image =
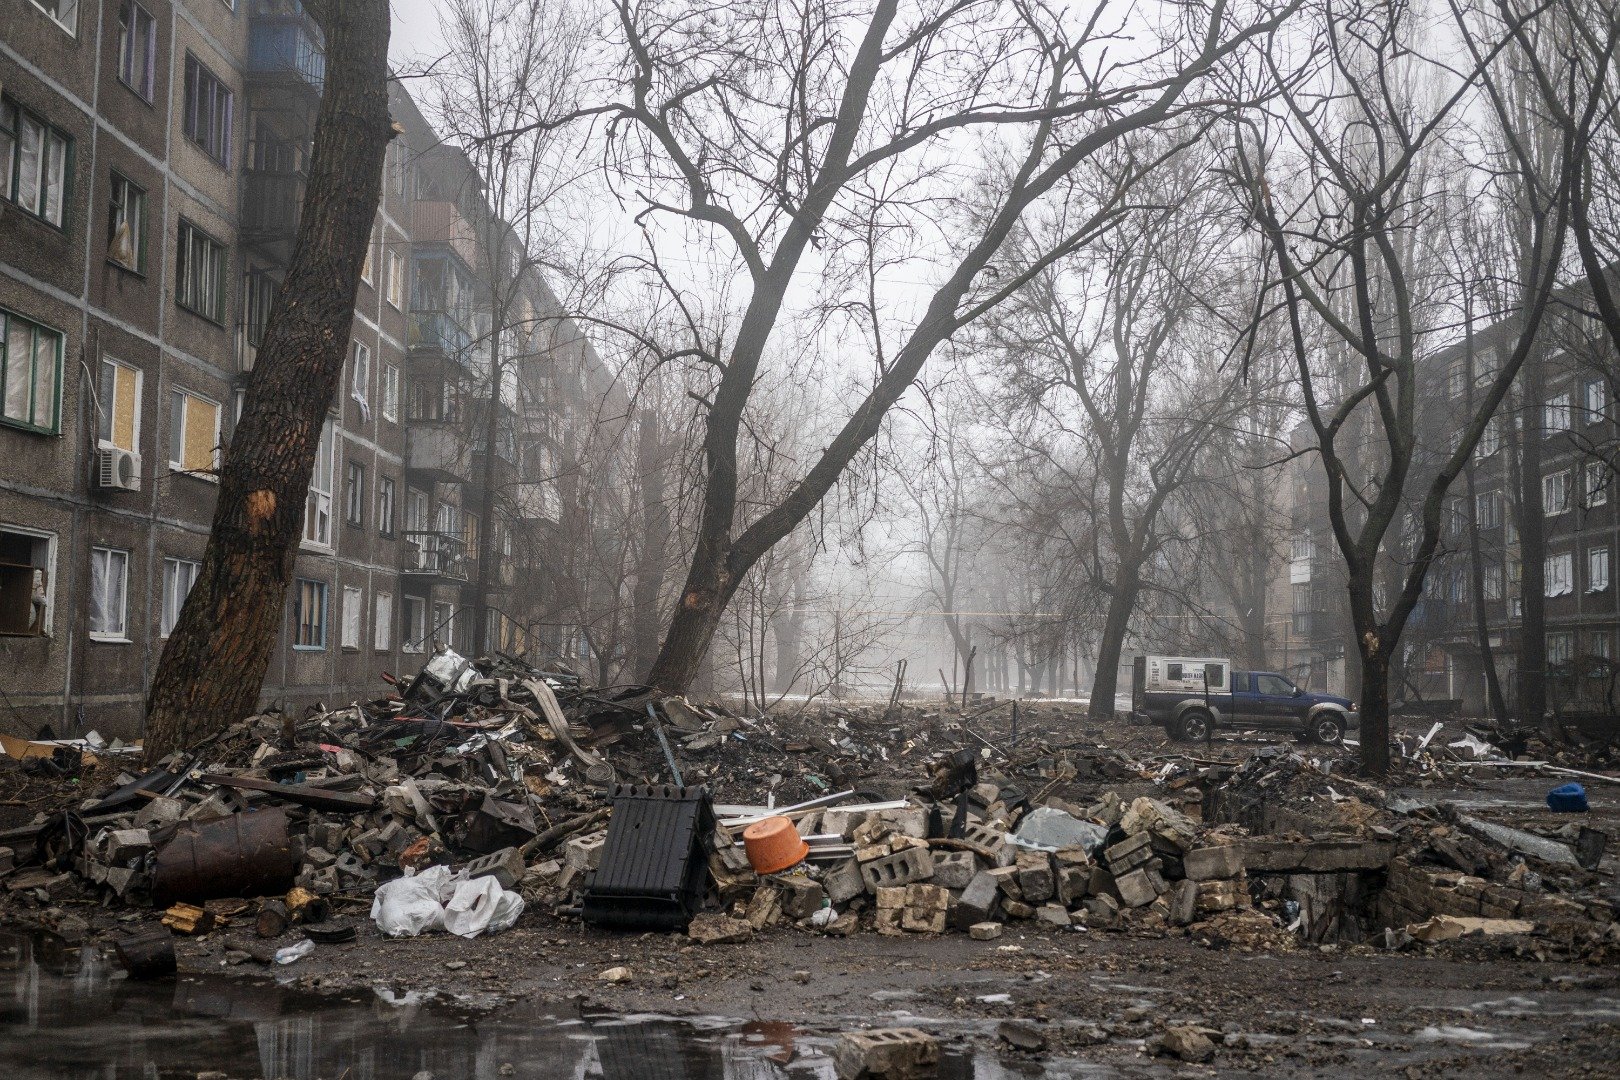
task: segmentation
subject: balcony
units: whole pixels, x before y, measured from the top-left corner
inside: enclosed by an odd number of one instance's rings
[[[279,173],[248,169],[242,206],[241,235],[244,243],[259,248],[283,264],[289,261],[300,218],[307,178],[301,173]]]
[[[515,491],[516,512],[519,520],[560,524],[560,497],[555,482],[528,482],[517,485]]]
[[[298,3],[288,0],[255,0],[250,17],[247,69],[250,76],[267,77],[273,81],[309,91],[318,96],[324,86],[324,49],[319,29]]]
[[[468,561],[464,540],[455,535],[429,530],[406,530],[401,534],[403,538],[401,574],[407,576],[434,577],[458,581],[468,580]]]
[[[437,352],[465,364],[472,342],[471,334],[451,313],[443,310],[414,310],[410,312],[408,326],[408,344],[410,348]]]
[[[414,204],[412,215],[412,239],[417,244],[441,243],[448,245],[468,269],[479,266],[477,235],[473,226],[461,213],[452,201],[421,201]]]
[[[465,482],[468,478],[471,455],[470,443],[459,424],[427,421],[411,421],[407,426],[406,469],[440,482]]]

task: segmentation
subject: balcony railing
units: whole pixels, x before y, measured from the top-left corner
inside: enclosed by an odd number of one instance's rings
[[[437,350],[464,362],[472,343],[471,334],[448,312],[441,310],[413,310],[410,314],[408,328],[408,343],[410,347]]]
[[[305,189],[306,177],[301,173],[283,173],[249,170],[246,177],[246,191],[242,209],[242,231],[246,239],[265,239],[290,238],[296,235]]]
[[[406,530],[402,534],[405,541],[402,571],[407,574],[427,574],[458,580],[466,580],[468,576],[468,561],[465,544],[461,538],[452,534],[429,530]]]
[[[317,28],[297,3],[255,3],[249,30],[248,71],[253,74],[270,75],[291,75],[319,94],[324,84],[325,62],[324,51]]]
[[[413,421],[407,426],[407,441],[406,466],[407,470],[432,474],[438,479],[448,481],[468,479],[471,462],[471,448],[466,434],[459,425],[453,422]]]

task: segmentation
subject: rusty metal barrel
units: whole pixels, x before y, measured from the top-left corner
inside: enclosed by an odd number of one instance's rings
[[[287,817],[281,808],[269,808],[230,816],[198,826],[183,825],[170,842],[157,852],[153,884],[153,900],[159,907],[182,901],[195,903],[214,898],[279,895],[291,888],[297,869],[289,841]]]

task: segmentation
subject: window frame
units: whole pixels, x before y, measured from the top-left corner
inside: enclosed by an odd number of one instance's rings
[[[102,355],[98,375],[96,406],[98,410],[97,435],[97,448],[121,450],[139,457],[141,436],[142,402],[144,391],[144,370],[108,355]],[[113,427],[116,423],[117,371],[132,373],[134,380],[131,437],[131,446],[124,447],[113,441],[117,434]],[[114,369],[113,401],[101,400],[106,387],[101,384],[106,368]],[[108,426],[110,435],[104,436],[101,430],[103,418]]]
[[[185,601],[195,584],[201,565],[201,561],[175,556],[165,556],[163,560],[163,575],[161,585],[159,639],[166,639],[171,635]],[[181,578],[184,569],[188,578],[184,593],[176,595],[175,587]]]
[[[1587,582],[1586,593],[1600,593],[1608,590],[1612,583],[1612,562],[1610,548],[1606,545],[1598,545],[1588,549]],[[1601,577],[1598,572],[1598,567],[1601,562]]]
[[[67,232],[76,157],[76,142],[71,134],[53,124],[41,114],[9,96],[0,94],[0,147],[4,147],[4,183],[0,196],[26,216],[62,232]],[[34,197],[36,205],[32,207],[21,200],[24,175],[22,156],[25,144],[23,137],[25,121],[38,129]],[[55,185],[57,217],[53,218],[50,213],[52,186],[50,176],[53,160],[62,169]],[[60,155],[53,155],[53,145],[60,147]]]
[[[1601,461],[1586,461],[1579,470],[1581,505],[1583,509],[1590,510],[1607,505],[1609,501],[1609,490],[1612,485],[1609,481],[1607,465]]]
[[[386,590],[378,590],[373,595],[373,615],[372,650],[378,653],[386,653],[392,651],[393,593]]]
[[[397,424],[399,417],[400,368],[395,364],[384,362],[382,366],[382,376],[380,390],[380,412],[384,420]]]
[[[30,558],[26,563],[6,563],[5,568],[11,570],[27,569],[32,575],[43,576],[43,597],[38,605],[33,598],[33,583],[29,587],[29,605],[28,630],[18,633],[8,631],[0,632],[0,637],[32,638],[37,637],[52,638],[55,607],[56,568],[58,551],[58,536],[55,532],[0,522],[0,533],[7,534],[27,541],[30,547]],[[37,559],[32,548],[39,543],[44,543],[43,559]],[[38,632],[33,631],[36,620],[35,607],[40,607],[37,616]]]
[[[371,368],[372,351],[368,345],[358,340],[353,340],[351,354],[352,366],[350,382],[350,397],[361,405],[364,410],[369,411],[369,388]]]
[[[1553,517],[1570,511],[1574,504],[1574,481],[1572,469],[1566,468],[1545,474],[1542,478],[1542,508],[1544,517]],[[1553,506],[1554,500],[1550,496],[1554,486],[1562,488],[1562,495],[1555,510]]]
[[[50,326],[0,306],[0,425],[41,434],[56,435],[62,431],[62,389],[66,334]],[[12,325],[15,320],[30,329],[28,392],[29,396],[29,419],[11,417],[7,411],[10,385]],[[35,423],[39,385],[38,363],[40,332],[55,336],[52,404],[50,424],[46,426]]]
[[[404,259],[396,252],[389,247],[385,252],[384,283],[384,298],[388,305],[398,311],[403,310],[404,296]]]
[[[216,164],[229,172],[234,138],[234,103],[235,91],[192,51],[187,50],[183,67],[182,132],[185,139]],[[210,94],[207,139],[200,138],[197,130],[204,121],[201,112],[204,75],[212,86]],[[216,149],[209,144],[216,135],[222,144]],[[219,95],[223,95],[223,117],[218,112]]]
[[[350,457],[345,461],[344,474],[345,497],[344,514],[344,525],[355,528],[364,528],[365,490],[365,465],[361,462]]]
[[[1543,596],[1549,599],[1573,594],[1575,590],[1573,551],[1546,555],[1544,565]]]
[[[329,583],[322,579],[295,578],[292,619],[293,623],[292,649],[302,652],[326,652],[329,639]],[[304,612],[306,600],[306,586],[312,587],[310,593],[319,599],[317,620],[305,623]],[[318,643],[306,643],[302,641],[306,624],[312,629],[318,629],[320,639]]]
[[[179,386],[170,386],[170,428],[167,452],[170,473],[196,477],[217,483],[221,461],[223,412],[223,404],[214,399]],[[181,398],[181,427],[178,435],[180,448],[183,454],[188,443],[187,433],[192,422],[190,402],[196,401],[214,407],[214,427],[211,469],[207,471],[194,469],[182,461],[175,460],[173,456],[176,434],[173,428],[175,397]]]
[[[1542,421],[1543,434],[1547,437],[1562,433],[1567,433],[1573,429],[1573,394],[1567,390],[1550,396],[1544,404]]]
[[[396,510],[396,484],[392,477],[379,475],[377,484],[378,492],[378,501],[377,514],[379,535],[385,538],[393,538],[396,534],[395,528]]]
[[[335,546],[331,508],[332,490],[337,478],[337,429],[329,415],[324,421],[306,500],[305,520],[300,546],[332,551]],[[312,528],[324,511],[325,518],[324,538],[311,537]],[[327,462],[327,471],[324,486],[317,485],[321,478],[323,445]]]
[[[118,81],[149,105],[154,102],[157,52],[157,21],[154,15],[136,0],[121,0],[119,11]],[[136,36],[131,27],[139,27],[135,16],[146,16],[144,86],[138,86],[128,77],[134,74],[132,63]]]
[[[146,238],[147,218],[146,207],[148,191],[117,169],[110,169],[107,249],[105,255],[106,262],[122,271],[145,277],[147,268],[147,249]],[[130,231],[134,261],[133,265],[115,257],[112,251],[120,215],[128,219],[129,198],[132,193],[136,198],[135,225]],[[121,188],[124,194],[122,202],[117,198]]]
[[[128,591],[131,554],[129,550],[100,545],[91,545],[91,567],[89,591],[90,608],[87,614],[87,633],[90,640],[114,643],[129,643]],[[104,616],[109,610],[107,587],[110,580],[108,575],[114,556],[120,560],[117,605],[117,624],[115,629],[96,629],[95,619],[96,601],[100,600]],[[96,560],[104,555],[109,568],[102,573],[102,589],[99,596],[96,589]]]
[[[428,630],[428,601],[426,597],[403,594],[401,604],[401,652],[408,654],[420,654],[426,651]],[[420,619],[413,620],[411,616],[413,608]]]
[[[365,629],[364,592],[359,586],[344,585],[341,591],[339,648],[344,653],[356,653],[360,651]],[[350,640],[351,621],[354,629],[353,641]]]
[[[1606,382],[1601,377],[1585,380],[1582,393],[1582,403],[1587,425],[1594,425],[1602,422],[1607,417],[1608,397]]]
[[[186,217],[181,216],[177,229],[175,305],[220,327],[225,325],[228,291],[225,274],[228,259],[226,246]],[[193,303],[188,272],[192,265],[191,244],[188,239],[200,239],[217,261],[213,273],[217,291],[216,310],[211,312]]]

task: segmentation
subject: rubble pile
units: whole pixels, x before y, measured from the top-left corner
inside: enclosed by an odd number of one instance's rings
[[[961,933],[992,941],[1009,921],[1054,929],[1190,935],[1205,941],[1281,949],[1304,941],[1375,940],[1398,947],[1482,934],[1548,935],[1585,954],[1620,946],[1602,833],[1579,824],[1538,833],[1480,820],[1453,806],[1406,802],[1352,776],[1345,750],[1268,747],[1240,758],[1134,755],[1102,744],[1074,718],[989,707],[962,716],[908,705],[827,708],[753,718],[636,686],[593,688],[570,671],[539,669],[507,655],[471,661],[444,650],[396,693],[341,709],[255,716],[142,774],[127,754],[56,754],[29,772],[36,786],[47,771],[68,797],[26,824],[0,832],[0,894],[57,930],[72,931],[88,904],[155,911],[175,934],[249,922],[265,945],[256,959],[293,963],[315,943],[436,932],[494,934],[526,918],[559,918],[624,929],[683,930],[696,944],[734,944],[776,925],[831,935]]]

